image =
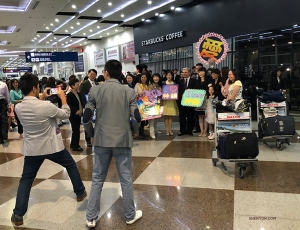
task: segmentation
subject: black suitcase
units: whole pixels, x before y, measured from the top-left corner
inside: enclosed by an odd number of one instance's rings
[[[255,133],[235,133],[231,134],[228,134],[226,139],[225,144],[227,159],[250,159],[254,158],[259,154],[258,139]]]
[[[295,130],[294,117],[290,116],[276,116],[272,117],[265,118],[262,120],[263,126],[262,124],[263,129],[263,132],[264,136],[284,135],[287,135],[292,136],[295,134]]]
[[[217,148],[219,151],[219,158],[222,159],[226,159],[227,156],[226,155],[225,141],[226,142],[227,135],[221,135],[220,134]]]

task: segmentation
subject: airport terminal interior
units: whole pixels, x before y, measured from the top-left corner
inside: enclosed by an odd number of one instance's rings
[[[247,167],[244,178],[240,178],[240,170],[237,163],[219,159],[214,166],[212,154],[216,147],[216,142],[198,134],[178,136],[180,127],[178,115],[173,118],[173,135],[167,135],[163,117],[158,118],[156,140],[150,137],[149,128],[145,127],[145,139],[135,138],[132,150],[132,177],[136,210],[143,210],[143,217],[131,225],[127,225],[123,213],[122,194],[115,160],[113,159],[102,191],[100,217],[95,229],[182,230],[294,230],[300,229],[300,82],[300,36],[300,18],[296,12],[300,3],[290,0],[266,0],[262,5],[260,0],[234,0],[226,4],[220,0],[77,0],[0,0],[0,76],[2,80],[20,78],[21,73],[13,70],[30,68],[39,78],[53,76],[57,79],[64,78],[68,81],[68,77],[73,73],[81,82],[89,69],[96,69],[99,75],[103,69],[104,62],[115,49],[122,64],[124,73],[129,72],[134,73],[138,63],[146,64],[153,73],[176,68],[180,71],[185,67],[191,67],[199,63],[196,47],[200,37],[209,32],[223,34],[228,45],[227,56],[215,66],[220,69],[224,66],[237,69],[244,80],[254,80],[258,87],[268,87],[272,71],[280,69],[286,85],[289,114],[295,119],[295,134],[279,150],[275,138],[265,141],[258,140],[259,152],[257,161]],[[8,140],[0,146],[0,230],[20,229],[29,230],[77,230],[86,229],[86,209],[92,182],[94,159],[94,147],[87,147],[83,125],[80,129],[80,145],[84,151],[74,151],[70,147],[72,132],[69,120],[64,120],[65,124],[60,129],[65,146],[75,160],[88,196],[81,202],[76,202],[76,196],[66,170],[61,166],[47,160],[42,165],[34,181],[30,195],[28,211],[24,217],[24,224],[17,227],[12,224],[11,218],[25,158],[20,154],[23,141],[15,128],[8,131]],[[60,61],[44,63],[26,60],[25,52],[78,52],[78,63]],[[258,134],[258,120],[251,119],[251,132]],[[218,12],[209,19],[207,12]],[[152,38],[157,38],[157,44],[150,44]],[[267,11],[270,20],[265,19]]]

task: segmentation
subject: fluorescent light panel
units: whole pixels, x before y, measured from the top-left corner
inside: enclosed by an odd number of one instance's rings
[[[0,30],[0,33],[13,33],[16,27],[17,26],[9,26],[7,30]]]
[[[28,8],[32,1],[33,0],[27,0],[27,3],[25,0],[24,6],[19,7],[7,6],[0,5],[0,11],[19,11],[23,12],[27,11]]]
[[[36,43],[38,44],[50,36],[52,33],[47,34],[44,38],[43,38]]]
[[[83,10],[79,11],[79,15],[80,14],[88,9],[99,1],[100,0],[96,0],[94,1],[85,7]]]
[[[66,48],[80,42],[86,39],[84,38],[82,38],[77,41],[72,43],[65,46],[64,48]]]
[[[103,18],[105,18],[121,10],[134,3],[138,1],[136,0],[131,0],[126,3],[118,7],[114,10],[104,15],[103,14]]]
[[[164,6],[175,1],[176,0],[170,0],[157,6],[151,8],[145,11],[144,11],[137,15],[135,15],[123,21],[126,22],[132,20],[138,17],[140,17],[140,16],[152,11]]]
[[[95,20],[93,21],[92,22],[88,24],[83,27],[81,27],[81,28],[77,30],[70,34],[73,35],[79,32],[89,26],[97,22],[97,20]]]
[[[107,28],[97,32],[87,37],[89,38],[96,35],[108,30],[116,26],[118,26],[118,24],[115,24]]]
[[[72,17],[59,26],[55,29],[52,31],[55,32],[59,29],[65,25],[70,21],[76,17],[74,16],[72,16]]]

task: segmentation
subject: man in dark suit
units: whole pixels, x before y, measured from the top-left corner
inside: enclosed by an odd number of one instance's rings
[[[173,71],[174,75],[174,77],[173,81],[177,84],[178,84],[181,78],[179,74],[178,75],[178,70],[176,67]]]
[[[69,120],[70,120],[71,125],[72,129],[72,136],[71,140],[70,147],[73,151],[83,151],[83,150],[79,144],[80,138],[80,131],[81,117],[83,113],[83,105],[84,103],[81,96],[79,92],[77,92],[79,88],[79,81],[77,78],[73,78],[69,81],[69,85],[72,89],[67,95],[67,103],[69,106],[71,111]]]
[[[143,68],[143,66],[141,65],[136,65],[136,72],[135,70],[136,74],[134,77],[134,84],[138,83],[142,74]]]
[[[183,68],[182,73],[184,78],[179,81],[178,96],[178,101],[177,101],[179,109],[180,125],[180,133],[177,135],[180,136],[187,134],[191,136],[193,135],[194,119],[194,108],[190,107],[182,106],[181,103],[182,97],[186,89],[194,89],[196,81],[195,79],[191,78],[191,72],[189,68]]]
[[[83,107],[85,107],[86,103],[85,95],[87,95],[92,87],[96,85],[98,85],[98,81],[97,83],[95,80],[97,76],[97,71],[94,69],[90,69],[88,72],[88,80],[82,83],[80,86],[79,92],[81,96],[83,103]],[[85,136],[86,142],[88,147],[92,147],[91,141],[89,137],[88,139],[86,132],[85,131]]]

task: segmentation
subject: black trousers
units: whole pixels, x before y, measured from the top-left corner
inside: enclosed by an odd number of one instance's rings
[[[14,109],[15,120],[16,119],[18,127],[18,132],[19,134],[23,134],[23,127],[20,122],[20,120],[19,120],[17,115]]]
[[[0,135],[0,139],[5,140],[9,139],[8,138],[8,120],[7,109],[7,105],[8,105],[6,100],[4,99],[0,99],[0,130],[1,128]]]
[[[73,117],[69,119],[70,123],[71,123],[72,133],[71,142],[70,146],[75,149],[80,147],[79,143],[80,139],[80,130],[81,118],[80,116],[76,116],[75,118]]]
[[[180,104],[179,108],[180,126],[180,132],[183,134],[187,133],[189,134],[193,133],[194,123],[194,108],[190,107],[182,106]]]

